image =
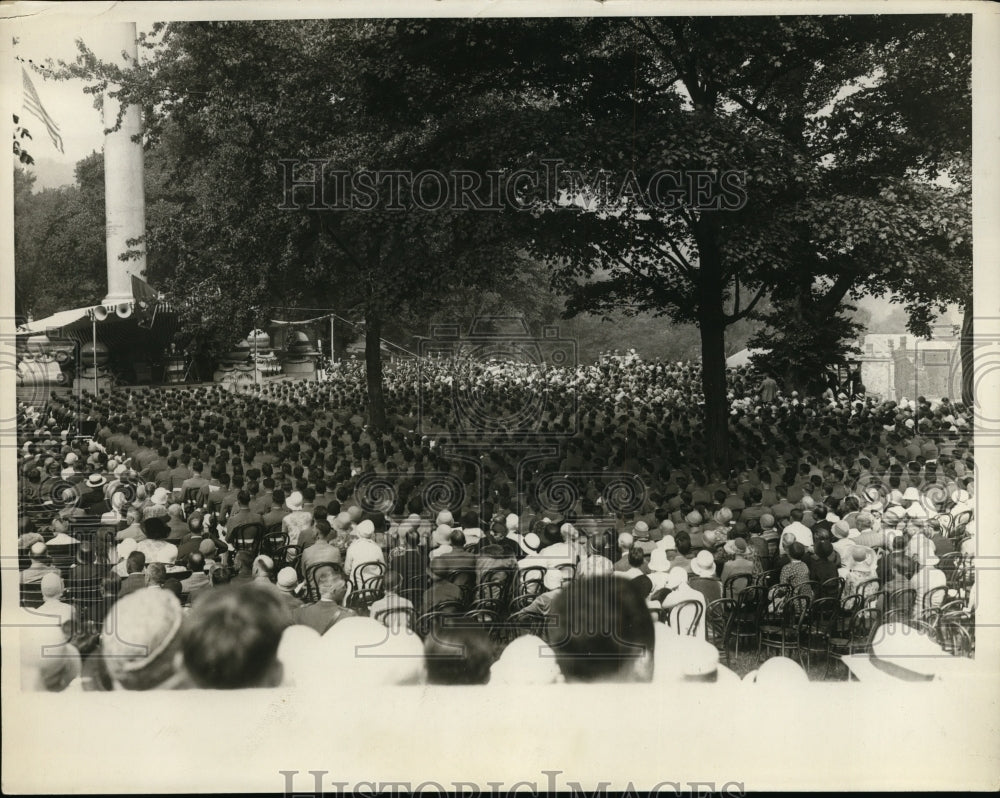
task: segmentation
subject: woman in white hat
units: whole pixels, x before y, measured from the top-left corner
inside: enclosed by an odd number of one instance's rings
[[[696,636],[705,639],[705,600],[702,594],[691,587],[688,582],[688,573],[683,567],[673,567],[667,574],[665,587],[671,591],[662,601],[663,610],[667,610],[685,601],[696,601],[702,605],[702,611],[696,631]],[[687,613],[681,613],[686,616],[680,619],[682,625],[686,625],[688,621]],[[682,632],[687,630],[678,630]]]
[[[652,593],[662,589],[666,586],[668,573],[671,567],[666,550],[659,548],[655,548],[650,555],[648,563],[649,572],[648,577],[652,585]]]
[[[717,574],[715,559],[709,551],[703,549],[691,562],[692,575],[689,579],[689,585],[703,595],[707,604],[722,597],[722,583]]]
[[[862,583],[877,578],[877,557],[873,549],[863,546],[854,546],[851,550],[850,555],[842,569],[845,580],[844,595],[854,595]]]

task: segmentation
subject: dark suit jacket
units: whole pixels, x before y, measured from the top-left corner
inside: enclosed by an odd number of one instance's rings
[[[467,551],[455,549],[436,558],[440,563],[445,564],[449,572],[458,572],[452,580],[458,587],[467,587],[475,584],[477,580],[476,565],[476,555]]]
[[[120,598],[131,592],[144,588],[146,586],[145,573],[134,573],[128,575],[122,582],[119,590],[118,597]]]

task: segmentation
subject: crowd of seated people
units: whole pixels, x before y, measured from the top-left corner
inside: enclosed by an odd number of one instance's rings
[[[697,365],[623,357],[567,368],[429,361],[396,363],[385,370],[385,431],[367,426],[363,370],[341,367],[321,382],[272,382],[246,392],[203,386],[52,397],[45,407],[19,406],[21,595],[24,610],[64,631],[65,667],[32,682],[43,689],[271,686],[313,679],[308,663],[370,639],[412,654],[413,666],[370,677],[399,682],[480,683],[489,680],[573,680],[728,677],[746,666],[738,651],[785,654],[850,653],[872,649],[871,627],[904,622],[951,653],[970,654],[974,645],[975,535],[971,414],[959,404],[832,395],[819,398],[759,390],[759,377],[744,369],[730,372],[732,466],[723,473],[708,466]],[[574,627],[575,612],[606,614],[610,626],[627,624],[637,653],[605,671],[591,662],[611,643]],[[388,668],[350,658],[344,667]],[[753,677],[776,670],[765,662]],[[548,645],[557,658],[538,655]]]

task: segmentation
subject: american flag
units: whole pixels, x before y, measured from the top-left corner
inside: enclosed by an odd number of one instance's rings
[[[54,144],[60,152],[64,152],[63,143],[58,126],[42,105],[40,98],[27,73],[22,66],[22,72],[24,91],[24,108],[40,120],[45,126]]]

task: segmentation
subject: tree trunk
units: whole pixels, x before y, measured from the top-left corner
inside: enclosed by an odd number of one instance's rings
[[[717,322],[704,318],[701,322],[702,385],[705,398],[704,416],[705,432],[710,467],[722,473],[727,473],[729,466],[729,436],[728,431],[729,411],[726,381],[724,341],[725,326],[719,312]]]
[[[365,347],[366,377],[368,400],[368,421],[372,430],[384,431],[386,422],[383,383],[381,353],[381,320],[379,310],[370,307],[366,310]]]
[[[962,371],[961,388],[962,403],[968,408],[973,409],[975,404],[974,387],[974,320],[973,305],[971,299],[965,304],[960,343],[960,358]]]
[[[708,451],[709,467],[725,474],[729,467],[729,410],[726,380],[725,347],[725,316],[721,262],[716,239],[716,230],[707,214],[703,220],[708,222],[699,238],[699,254],[698,315],[701,344],[702,366],[702,385],[705,399],[704,412],[705,437]]]

